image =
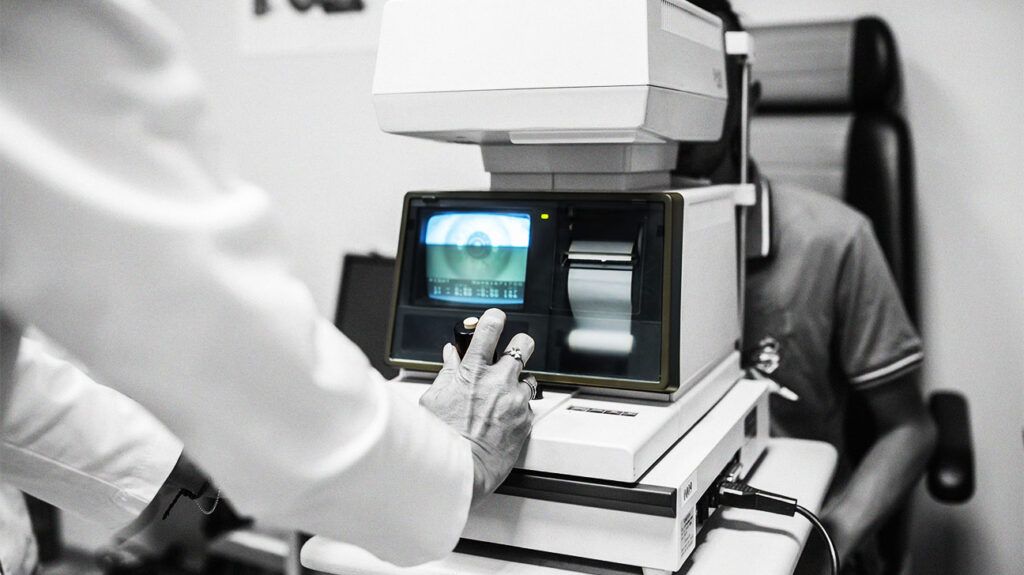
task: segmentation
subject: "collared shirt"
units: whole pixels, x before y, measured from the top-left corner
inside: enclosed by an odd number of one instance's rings
[[[167,479],[182,451],[182,443],[163,425],[134,401],[115,391],[94,381],[74,364],[59,357],[44,343],[25,338],[21,342],[13,380],[4,389],[4,415],[0,429],[0,459],[3,463],[3,481],[17,486],[54,505],[92,521],[109,531],[120,529],[136,518],[150,502]]]
[[[744,348],[754,350],[768,338],[777,342],[779,365],[771,377],[800,396],[796,403],[774,396],[771,404],[774,434],[827,441],[845,456],[844,425],[849,394],[883,385],[920,366],[923,356],[921,339],[910,320],[869,220],[840,201],[819,193],[783,185],[773,185],[771,197],[773,205],[773,256],[748,266],[744,336]],[[845,457],[839,474],[845,475],[849,467]]]
[[[24,498],[19,490],[11,486],[0,483],[0,575],[28,575],[34,572],[38,565],[38,550]]]
[[[240,512],[271,523],[333,537],[362,547],[391,563],[410,564],[437,558],[454,547],[463,528],[472,495],[473,461],[468,441],[424,409],[393,394],[359,349],[318,314],[308,289],[290,274],[280,249],[267,195],[224,172],[208,128],[203,85],[186,59],[173,26],[148,3],[110,0],[62,1],[5,0],[0,27],[0,159],[2,218],[0,229],[0,309],[17,324],[33,325],[80,360],[97,378],[140,403],[180,437],[195,460],[230,496]],[[5,409],[10,381],[0,382],[0,411]],[[19,487],[30,492],[47,478]],[[12,463],[0,455],[0,474]]]
[[[885,385],[920,367],[923,356],[921,339],[910,320],[871,224],[863,215],[835,199],[819,193],[783,185],[771,186],[772,216],[772,257],[748,264],[744,336],[745,358],[752,364],[761,353],[778,362],[771,378],[800,396],[796,402],[775,395],[771,397],[772,434],[827,441],[837,448],[840,460],[831,492],[847,484],[853,468],[845,436],[849,394]],[[843,573],[883,573],[882,559],[872,536],[847,560]]]

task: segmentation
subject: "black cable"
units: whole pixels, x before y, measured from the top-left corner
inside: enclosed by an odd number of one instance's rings
[[[802,515],[816,528],[825,541],[829,550],[832,575],[839,575],[839,564],[838,555],[833,542],[827,531],[815,514],[798,504],[796,499],[758,489],[739,481],[730,481],[722,478],[713,488],[711,503],[712,507],[723,506],[760,511],[787,516]]]
[[[839,575],[839,561],[836,549],[827,531],[816,515],[802,506],[796,505],[796,512],[806,518],[818,531],[826,542],[830,555],[831,571],[833,575]]]

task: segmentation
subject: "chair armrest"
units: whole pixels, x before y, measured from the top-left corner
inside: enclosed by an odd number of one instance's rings
[[[971,436],[969,411],[966,400],[963,395],[955,392],[944,391],[932,393],[929,400],[929,407],[938,431],[936,448],[929,465],[927,480],[929,491],[935,499],[948,503],[963,503],[973,496],[975,486],[973,444]]]

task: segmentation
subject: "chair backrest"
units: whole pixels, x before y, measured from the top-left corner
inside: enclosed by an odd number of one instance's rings
[[[843,199],[870,218],[912,317],[917,319],[916,263],[914,257],[913,166],[910,134],[902,115],[902,83],[896,42],[886,23],[871,16],[852,21],[751,28],[756,48],[754,75],[761,85],[761,103],[751,125],[751,150],[765,174],[774,181],[795,183]]]
[[[754,75],[761,85],[761,100],[751,126],[751,150],[763,173],[772,181],[796,184],[840,198],[866,215],[870,220],[911,317],[917,321],[917,295],[913,200],[914,184],[911,139],[901,112],[902,85],[896,42],[886,23],[872,17],[850,21],[751,28],[755,43]],[[846,444],[853,461],[859,460],[877,437],[864,403],[852,397],[846,415]],[[889,573],[898,573],[905,559],[908,537],[908,514],[904,509],[884,525],[879,540]]]
[[[339,294],[335,317],[335,325],[365,353],[374,367],[390,380],[398,375],[398,370],[386,362],[386,340],[393,289],[394,259],[376,255],[363,255],[349,254],[344,257]]]

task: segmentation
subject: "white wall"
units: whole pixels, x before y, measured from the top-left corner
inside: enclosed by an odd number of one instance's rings
[[[333,315],[342,252],[395,252],[402,197],[407,190],[489,186],[477,147],[439,144],[383,134],[378,130],[370,96],[375,54],[370,51],[343,53],[313,53],[273,56],[244,56],[240,50],[234,1],[157,0],[157,4],[181,27],[195,63],[207,81],[213,112],[228,152],[241,175],[265,188],[277,201],[283,227],[291,246],[297,274],[309,283],[322,313]],[[275,0],[278,10],[287,10],[287,0]],[[382,0],[367,0],[368,5]]]
[[[892,25],[902,50],[907,84],[908,112],[916,144],[925,334],[928,349],[927,380],[930,388],[961,388],[971,400],[978,468],[978,491],[972,502],[960,508],[942,507],[921,496],[916,534],[918,573],[1024,573],[1024,463],[1021,428],[1024,418],[1024,130],[1024,4],[1018,0],[901,0],[734,0],[752,22],[789,21],[878,14]],[[198,66],[208,79],[213,108],[240,173],[269,190],[277,199],[298,274],[310,283],[322,312],[332,314],[342,250],[393,252],[402,194],[408,189],[487,185],[475,148],[416,142],[378,132],[369,96],[374,58],[372,53],[247,57],[239,54],[231,3],[194,0],[157,0],[184,29]]]

